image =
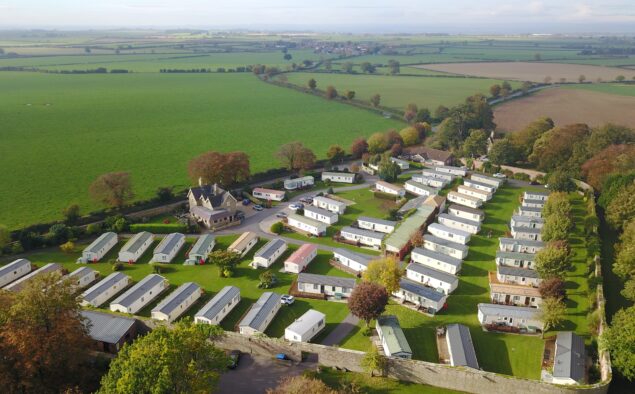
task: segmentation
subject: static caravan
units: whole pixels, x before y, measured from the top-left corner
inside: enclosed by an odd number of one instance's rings
[[[242,335],[253,335],[264,332],[278,312],[281,306],[281,297],[279,294],[271,292],[264,292],[260,297],[251,307],[245,316],[239,323],[239,330]]]
[[[497,265],[501,265],[522,268],[535,269],[535,259],[536,255],[531,253],[508,252],[504,251],[497,251],[495,260]]]
[[[488,193],[488,192],[470,187],[463,185],[459,185],[457,188],[458,193],[464,194],[464,195],[477,198],[485,202],[485,201],[489,201],[492,197],[492,193]]]
[[[442,179],[448,182],[452,182],[455,178],[455,176],[451,174],[434,170],[429,169],[425,169],[423,170],[422,171],[422,175],[428,177],[440,179]]]
[[[389,357],[396,357],[406,359],[412,359],[412,351],[396,316],[390,315],[384,315],[377,319],[375,327],[382,345],[385,355]]]
[[[495,193],[497,189],[496,186],[490,184],[484,183],[469,179],[464,179],[463,184],[468,187],[486,192],[486,193],[493,194]]]
[[[131,278],[123,273],[121,272],[114,272],[103,279],[85,291],[82,295],[82,300],[81,304],[84,306],[88,306],[99,307],[118,293],[127,287],[131,282]]]
[[[185,236],[180,233],[170,233],[162,239],[153,252],[153,256],[152,261],[159,263],[170,263],[185,243]]]
[[[315,236],[321,236],[325,235],[328,225],[322,222],[307,217],[301,216],[293,213],[288,215],[287,220],[287,224],[291,227],[297,230],[311,234]]]
[[[541,200],[537,200],[523,199],[521,206],[523,207],[534,208],[540,208],[540,209],[544,208],[545,202],[547,201]]]
[[[521,216],[531,217],[538,218],[542,218],[542,208],[529,207],[520,206],[517,210],[517,214]]]
[[[287,190],[294,190],[312,186],[314,185],[314,176],[306,176],[304,177],[296,178],[292,179],[288,179],[284,181],[284,188]]]
[[[466,245],[454,242],[429,234],[425,234],[423,247],[426,249],[447,255],[461,260],[467,257],[469,249],[470,248]]]
[[[397,196],[401,197],[405,196],[406,192],[404,188],[381,180],[375,183],[375,189],[376,191]]]
[[[421,184],[439,189],[446,187],[449,183],[449,181],[445,179],[441,178],[437,178],[430,176],[418,174],[415,174],[410,178],[414,181]]]
[[[134,314],[151,302],[170,286],[167,279],[160,275],[154,274],[148,275],[113,301],[110,305],[110,310],[116,312],[129,313]]]
[[[255,253],[254,259],[250,265],[254,268],[258,268],[260,267],[267,268],[274,264],[279,257],[287,250],[287,243],[283,240],[279,238],[274,238],[268,242]]]
[[[455,275],[461,270],[462,260],[440,253],[426,249],[420,248],[415,248],[411,254],[411,260],[415,262],[450,274]]]
[[[540,313],[536,308],[512,306],[508,305],[480,303],[478,305],[478,321],[483,326],[506,326],[519,328],[521,332],[526,331],[531,332],[542,331],[543,327],[543,323],[540,318]]]
[[[313,205],[320,208],[324,209],[340,214],[344,214],[347,206],[345,203],[327,197],[321,196],[317,196],[313,198]]]
[[[451,324],[446,326],[446,330],[445,335],[448,351],[450,358],[450,365],[455,366],[469,367],[478,370],[479,367],[474,346],[469,329],[467,326],[459,324]]]
[[[62,272],[63,268],[60,264],[54,263],[49,263],[36,270],[29,273],[30,274],[25,275],[4,287],[4,290],[15,292],[22,290],[26,284],[34,278],[40,275],[55,272]]]
[[[448,227],[465,231],[471,234],[476,234],[480,231],[481,227],[481,223],[478,221],[469,220],[462,217],[444,213],[438,216],[438,221],[439,223]]]
[[[196,313],[194,319],[195,323],[219,325],[224,318],[238,305],[241,299],[239,287],[231,286],[226,286],[220,291]]]
[[[258,243],[259,239],[256,233],[252,232],[243,232],[227,249],[227,251],[236,253],[243,257]]]
[[[99,277],[99,273],[95,270],[91,268],[85,266],[77,269],[70,273],[67,277],[68,279],[72,280],[74,286],[80,289],[84,288],[95,281]]]
[[[188,253],[187,258],[184,265],[192,265],[203,264],[208,260],[208,255],[212,252],[215,245],[215,237],[211,234],[202,234],[197,240]]]
[[[284,336],[286,340],[294,342],[308,342],[324,329],[326,315],[313,309],[310,309],[297,319],[290,325],[286,328]]]
[[[321,177],[322,181],[327,181],[339,183],[350,183],[350,184],[354,183],[356,178],[356,174],[352,173],[338,172],[323,172]]]
[[[175,320],[191,307],[202,295],[202,289],[198,284],[191,282],[185,282],[158,304],[151,312],[151,317],[156,320],[163,321],[172,322]]]
[[[482,206],[483,200],[479,198],[470,196],[454,191],[450,191],[447,196],[447,199],[451,202],[473,208],[478,208]]]
[[[474,221],[482,222],[485,217],[484,211],[478,209],[472,208],[463,205],[453,204],[449,206],[448,211],[451,215],[454,215],[466,219]]]
[[[555,351],[551,381],[553,384],[571,385],[586,384],[586,367],[587,361],[585,343],[583,338],[570,331],[565,332],[559,332],[556,337],[555,346]]]
[[[431,288],[410,280],[402,278],[400,281],[400,288],[392,295],[400,299],[414,304],[419,307],[424,308],[426,312],[433,315],[440,311],[444,307],[447,297],[448,296]]]
[[[398,166],[402,171],[404,170],[408,170],[410,167],[409,162],[393,157],[391,157],[390,160],[392,162],[398,165]]]
[[[467,170],[464,168],[454,166],[450,166],[445,165],[441,166],[435,166],[435,170],[439,172],[446,173],[456,176],[463,177],[467,175]]]
[[[17,259],[10,263],[1,267],[0,268],[0,288],[1,288],[14,281],[30,273],[31,271],[31,262],[26,259]]]
[[[78,260],[78,262],[85,263],[92,262],[96,262],[103,258],[105,254],[117,244],[118,240],[117,234],[113,232],[106,232],[101,235],[86,248],[83,250],[82,255]]]
[[[257,187],[252,190],[253,197],[266,200],[277,201],[282,201],[286,195],[285,191],[282,191]]]
[[[363,216],[357,217],[357,224],[360,228],[364,229],[383,233],[387,234],[392,233],[395,229],[397,222],[393,221],[375,218]]]
[[[470,177],[471,180],[495,186],[496,188],[500,188],[505,182],[505,178],[498,178],[487,176],[483,174],[477,173],[473,173]]]
[[[384,233],[346,226],[340,230],[340,236],[344,239],[348,241],[372,247],[376,249],[380,249],[383,240],[386,234]]]
[[[339,215],[337,213],[311,205],[304,206],[304,216],[308,218],[322,222],[328,224],[326,225],[331,225],[337,223],[339,219]]]
[[[409,263],[406,269],[406,277],[410,280],[424,284],[426,286],[433,288],[442,293],[449,294],[455,290],[460,280],[454,275],[417,263]]]
[[[544,242],[540,241],[524,240],[520,239],[508,238],[499,238],[499,247],[500,251],[510,252],[527,253],[536,253],[543,248],[547,245]]]
[[[496,273],[490,271],[489,276],[490,295],[492,302],[498,304],[538,307],[543,302],[538,288],[529,286],[505,283],[500,282],[497,278]]]
[[[523,200],[536,200],[547,201],[550,193],[545,191],[525,191],[523,194]]]
[[[528,286],[538,287],[542,280],[537,271],[530,269],[516,267],[503,265],[497,265],[497,280],[502,283],[523,285]]]
[[[285,272],[290,273],[299,273],[303,271],[317,255],[317,246],[313,244],[303,244],[293,253],[287,259],[284,263]]]
[[[405,189],[412,194],[419,196],[432,196],[438,194],[439,189],[432,187],[416,182],[412,180],[405,181]]]
[[[540,217],[533,217],[517,215],[513,215],[510,223],[511,227],[525,227],[541,229],[544,225],[544,219]]]
[[[335,296],[339,298],[349,298],[356,284],[355,279],[306,273],[299,273],[297,280],[298,291],[306,293],[323,294],[326,296]]]
[[[134,235],[132,238],[130,238],[119,252],[118,257],[118,261],[131,263],[135,263],[146,251],[150,247],[154,241],[154,234],[144,231]]]
[[[526,227],[512,226],[511,229],[511,234],[514,239],[516,239],[542,241],[542,229]]]
[[[442,224],[436,223],[432,223],[426,228],[431,234],[440,238],[459,243],[465,245],[470,241],[471,234],[465,231],[449,227]]]
[[[333,259],[338,265],[342,266],[347,271],[357,274],[362,272],[367,269],[368,265],[372,259],[370,256],[364,255],[359,254],[354,252],[347,249],[338,248],[333,252],[334,256]]]

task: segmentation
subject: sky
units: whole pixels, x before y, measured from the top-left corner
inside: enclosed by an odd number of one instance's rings
[[[573,33],[578,32],[635,33],[635,0],[443,0],[237,0],[45,0],[0,0],[0,29],[17,28],[132,28],[155,27],[220,29],[235,28],[257,30],[282,30],[385,33],[393,32],[416,33]]]

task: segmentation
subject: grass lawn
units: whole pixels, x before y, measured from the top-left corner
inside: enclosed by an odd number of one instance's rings
[[[136,199],[154,197],[157,186],[175,186],[177,190],[188,187],[187,162],[196,155],[209,150],[227,151],[240,150],[249,154],[252,174],[280,165],[274,155],[280,145],[295,140],[301,141],[322,158],[329,146],[335,143],[348,147],[355,138],[391,128],[402,128],[402,123],[384,118],[373,113],[261,82],[251,74],[150,74],[66,75],[4,71],[0,76],[0,116],[3,120],[2,143],[0,147],[0,222],[12,229],[31,224],[62,218],[61,210],[73,203],[78,203],[85,214],[100,206],[89,198],[88,187],[100,174],[113,171],[126,171],[130,173]]]
[[[477,320],[477,303],[489,302],[488,271],[495,271],[495,254],[498,247],[498,238],[507,233],[509,221],[513,211],[518,205],[522,189],[507,186],[498,190],[493,199],[484,206],[486,216],[480,235],[472,236],[469,254],[463,263],[459,286],[448,299],[448,307],[439,314],[432,318],[396,304],[389,305],[386,313],[397,315],[416,359],[433,362],[438,362],[435,338],[435,327],[452,323],[461,323],[470,327],[479,363],[484,370],[526,378],[539,379],[543,343],[540,337],[503,334],[484,332]],[[370,339],[362,334],[361,325],[339,346],[365,351],[370,347]],[[492,230],[492,238],[487,238],[487,233]]]

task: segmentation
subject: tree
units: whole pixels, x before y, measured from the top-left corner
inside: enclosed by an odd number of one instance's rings
[[[292,55],[288,53],[285,53],[283,57],[283,59],[288,61],[292,59]]]
[[[276,280],[275,276],[271,270],[266,270],[260,274],[259,277],[260,282],[259,284],[259,288],[265,288],[265,289],[269,288],[273,285]]]
[[[220,277],[231,277],[234,269],[236,265],[240,262],[241,258],[240,254],[234,252],[222,250],[218,250],[210,253],[209,258],[210,262],[218,266],[219,268],[219,273]]]
[[[317,83],[315,79],[314,78],[310,78],[308,82],[308,86],[311,90],[315,90],[317,87]]]
[[[111,172],[100,176],[89,186],[89,192],[92,198],[110,207],[120,208],[134,198],[129,172]]]
[[[581,144],[591,133],[590,128],[585,124],[572,124],[561,127],[557,127],[550,130],[541,135],[536,141],[531,154],[528,159],[541,170],[546,171],[551,171],[566,164],[570,160],[574,153],[575,149],[583,149],[585,144]]]
[[[381,377],[384,373],[387,366],[387,361],[386,357],[379,353],[377,346],[371,346],[371,349],[365,354],[360,363],[360,364],[365,371],[369,373],[372,378],[376,370],[379,374]]]
[[[610,326],[600,338],[602,347],[607,349],[610,353],[612,366],[618,370],[622,376],[629,380],[635,380],[635,350],[635,305],[628,308],[620,309],[613,317]]]
[[[169,187],[165,186],[167,187],[159,187],[156,192],[157,200],[163,202],[168,202],[175,198],[174,197],[173,187]]]
[[[409,241],[411,246],[415,247],[419,247],[423,246],[424,242],[424,240],[423,235],[421,231],[415,231],[415,232],[411,234]]]
[[[601,193],[598,199],[598,205],[599,205],[606,210],[609,204],[612,202],[619,192],[635,181],[635,171],[631,171],[626,173],[612,174],[608,175],[604,180],[600,189]]]
[[[217,326],[192,324],[190,320],[180,320],[170,329],[164,326],[159,326],[146,335],[139,338],[130,345],[126,345],[111,362],[109,371],[102,379],[100,393],[188,393],[213,391],[218,383],[220,374],[224,372],[228,361],[223,351],[217,348],[208,340],[222,336],[222,330]]]
[[[552,77],[550,76],[545,76],[545,78],[543,80],[544,84],[550,84],[552,81]]]
[[[486,154],[488,145],[488,137],[484,130],[472,130],[469,136],[465,140],[462,147],[463,152],[464,156],[469,157],[474,157]]]
[[[617,252],[615,257],[615,261],[613,264],[613,271],[619,276],[624,279],[627,279],[635,276],[635,218],[632,218],[624,228],[623,232],[620,236],[620,241],[616,247]]]
[[[543,280],[539,286],[539,291],[542,298],[563,298],[566,294],[564,281],[558,277],[552,277]]]
[[[250,177],[250,164],[249,157],[243,152],[232,152],[226,153],[210,151],[202,154],[190,160],[188,167],[188,171],[190,178],[193,183],[213,184],[218,183],[226,186],[245,181]]]
[[[341,162],[343,160],[345,156],[345,152],[343,148],[341,146],[337,145],[331,145],[327,151],[326,155],[329,160],[333,163]]]
[[[555,328],[559,326],[564,319],[566,312],[566,306],[561,298],[548,297],[543,300],[538,311],[539,311],[540,320],[543,322],[543,334],[551,328]]]
[[[11,241],[11,233],[8,229],[8,227],[4,225],[0,225],[0,255],[4,248],[8,246]]]
[[[400,73],[400,62],[392,59],[388,61],[388,66],[390,69],[390,73],[394,75]]]
[[[488,154],[488,157],[491,163],[497,165],[510,164],[514,164],[517,160],[519,158],[517,149],[514,145],[508,138],[503,138],[505,139],[496,140],[493,144]]]
[[[377,107],[380,105],[381,97],[379,94],[374,94],[370,99],[370,103],[374,106],[372,107]]]
[[[585,79],[586,81],[586,76],[584,75],[580,75],[578,78],[579,83],[584,83]]]
[[[543,216],[546,218],[553,215],[559,215],[570,216],[572,207],[567,194],[563,192],[555,192],[551,193],[543,208]]]
[[[441,105],[439,106],[438,106],[434,113],[434,118],[435,120],[440,122],[446,118],[448,117],[450,112],[448,108],[442,105]]]
[[[62,213],[65,218],[66,223],[71,224],[75,224],[80,217],[81,216],[80,211],[80,207],[76,204],[72,204],[66,208],[62,210]]]
[[[369,137],[367,141],[368,147],[368,151],[372,154],[382,153],[388,149],[389,145],[388,141],[385,134],[379,133],[374,133]]]
[[[96,377],[94,369],[91,365],[92,358],[90,354],[92,345],[84,319],[81,314],[80,298],[71,280],[63,280],[60,273],[49,273],[38,276],[27,282],[19,293],[0,292],[0,355],[0,382],[6,392],[31,392],[58,393],[76,387],[86,392],[93,391],[90,387]]]
[[[60,245],[60,250],[65,253],[70,253],[74,252],[75,248],[75,244],[71,241],[67,241],[67,242]]]
[[[314,153],[300,142],[296,141],[282,145],[276,154],[277,157],[280,161],[288,170],[297,171],[302,171],[310,169],[314,166],[316,158]]]
[[[622,82],[626,79],[624,75],[619,75],[614,79],[618,82]]]
[[[373,65],[369,62],[363,62],[360,64],[360,68],[362,72],[371,74],[375,72],[375,66]]]
[[[537,139],[543,134],[554,127],[554,123],[552,119],[547,117],[541,117],[530,123],[521,130],[508,134],[508,137],[517,151],[518,156],[517,160],[521,160],[526,161],[532,152],[533,151],[533,147]]]
[[[406,127],[399,132],[405,146],[410,146],[419,144],[421,142],[420,138],[420,134],[418,130],[414,127]]]
[[[368,151],[368,144],[364,138],[360,137],[360,138],[355,139],[351,145],[350,152],[351,150],[351,156],[356,159],[358,159],[362,157],[362,155]]]
[[[353,69],[354,66],[352,62],[346,62],[342,64],[342,71],[346,73],[352,73]]]
[[[307,377],[307,376],[300,375],[296,376],[286,377],[281,380],[277,387],[271,389],[267,389],[266,394],[295,394],[299,393],[308,394],[338,394],[337,390],[332,389],[319,379]]]
[[[560,169],[556,169],[548,175],[547,180],[550,190],[554,192],[571,192],[576,190],[576,185],[572,177],[564,170]]]
[[[380,179],[389,182],[396,181],[401,172],[401,169],[397,164],[386,158],[381,160],[379,166],[378,175]]]
[[[398,261],[393,257],[385,257],[373,260],[369,263],[367,268],[362,275],[362,279],[367,282],[378,284],[384,287],[388,293],[393,293],[399,289],[399,283],[403,272]]]
[[[544,241],[561,240],[566,240],[569,232],[573,225],[572,221],[568,216],[561,214],[555,214],[546,218],[542,229],[541,230],[542,238]]]
[[[556,277],[562,278],[571,267],[570,258],[570,253],[567,248],[562,246],[562,244],[554,242],[549,242],[546,247],[536,253],[536,269],[542,279],[546,279]]]
[[[617,229],[621,229],[626,223],[626,222],[635,217],[635,183],[634,183],[622,189],[608,205],[606,211],[606,219],[610,225]]]
[[[601,190],[602,184],[605,178],[610,174],[618,172],[623,173],[635,168],[635,145],[620,144],[620,145],[613,144],[599,151],[581,166],[582,174],[586,181],[597,190]],[[594,136],[595,130],[589,138],[588,146],[596,146],[599,141]],[[592,144],[592,139],[596,140]]]
[[[348,89],[345,93],[345,96],[349,101],[354,99],[356,94],[355,91],[349,90]]]
[[[490,95],[494,98],[498,98],[500,95],[501,90],[501,86],[498,84],[494,84],[496,85],[492,85],[489,90],[490,91]]]
[[[325,93],[325,97],[330,100],[338,97],[338,93],[335,87],[331,85],[329,85],[326,90]]]
[[[328,59],[324,61],[324,65],[326,70],[331,71],[332,69],[332,61],[329,59]]]
[[[347,304],[350,311],[353,315],[365,321],[368,328],[370,325],[370,321],[380,316],[384,311],[388,301],[388,294],[385,288],[379,284],[368,282],[360,282],[354,289],[349,299]]]
[[[282,233],[284,228],[283,224],[280,222],[276,222],[271,225],[270,230],[273,233],[278,234],[278,235]]]
[[[417,112],[415,119],[415,122],[424,122],[428,123],[432,121],[430,110],[427,108],[420,108]]]

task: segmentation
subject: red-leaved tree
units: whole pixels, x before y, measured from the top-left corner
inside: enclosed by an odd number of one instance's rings
[[[388,302],[388,294],[385,288],[379,284],[367,282],[362,282],[357,285],[353,291],[348,301],[348,308],[353,315],[365,321],[367,326],[369,326],[372,319],[376,319],[383,313]]]

